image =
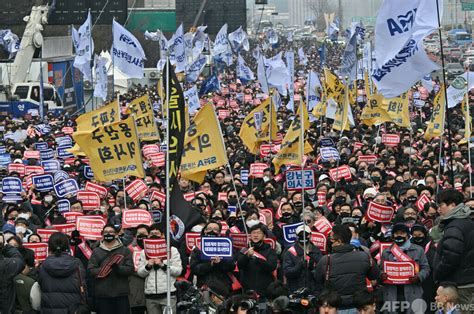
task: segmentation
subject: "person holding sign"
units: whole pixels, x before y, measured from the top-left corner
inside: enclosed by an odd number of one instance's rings
[[[423,248],[410,242],[409,239],[410,231],[408,227],[404,224],[399,223],[394,226],[392,230],[392,235],[394,243],[388,248],[383,251],[381,261],[382,272],[381,277],[384,282],[383,294],[385,301],[406,301],[412,304],[417,299],[423,299],[423,290],[421,284],[429,275],[430,268]],[[412,264],[412,269],[413,273],[405,269],[406,262]],[[406,313],[419,313],[414,311],[416,309],[408,309]],[[389,264],[385,262],[396,262]],[[398,269],[395,268],[399,265]]]
[[[307,225],[301,225],[296,230],[297,240],[293,246],[283,253],[283,258],[282,269],[287,281],[287,286],[292,293],[301,288],[306,287],[313,291],[315,290],[315,283],[311,273],[315,268],[322,256],[320,249],[310,242],[311,236],[311,228]]]
[[[94,280],[96,303],[96,310],[98,314],[108,313],[121,314],[129,313],[129,299],[128,301],[129,289],[128,277],[132,274],[134,270],[132,255],[131,251],[119,240],[117,231],[113,225],[107,223],[102,230],[103,239],[98,247],[93,250],[88,266],[89,271]]]
[[[266,232],[267,228],[262,224],[257,224],[249,229],[250,239],[249,248],[244,248],[237,254],[237,263],[240,274],[240,278],[244,291],[252,290],[256,291],[260,296],[267,296],[267,288],[274,280],[273,272],[275,271],[278,263],[278,259],[274,249],[269,244],[264,242]]]
[[[232,273],[235,267],[234,261],[231,259],[223,259],[219,257],[213,257],[210,259],[204,259],[200,248],[196,246],[190,254],[190,264],[191,274],[197,276],[197,286],[200,287],[207,284],[208,281],[213,280],[219,281],[230,290],[234,279],[235,278]],[[218,237],[221,235],[222,227],[219,222],[211,220],[204,227],[201,233],[201,236],[210,237]]]
[[[159,258],[147,258],[146,251],[147,248],[141,251],[138,269],[138,275],[143,278],[145,278],[145,293],[147,313],[163,313],[166,305],[167,286],[166,281],[167,268],[170,267],[171,281],[171,304],[174,314],[176,311],[176,289],[174,285],[176,278],[181,274],[182,268],[180,255],[177,249],[173,246],[171,246],[171,259],[170,261]],[[157,228],[152,227],[154,232],[149,238],[152,239],[165,239],[166,230],[160,230]]]

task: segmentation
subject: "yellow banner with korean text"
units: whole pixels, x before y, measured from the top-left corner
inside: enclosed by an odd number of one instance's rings
[[[208,170],[211,170],[226,165],[228,161],[219,123],[212,104],[207,104],[199,110],[186,132],[184,148],[181,164],[181,176],[195,182],[202,183]]]
[[[445,89],[443,84],[434,99],[432,114],[425,132],[424,139],[428,140],[442,135],[444,131],[444,120],[446,103],[445,98]]]
[[[120,108],[119,103],[117,99],[93,111],[85,113],[79,116],[76,120],[77,128],[77,132],[90,132],[94,130],[99,127],[108,125],[120,121]]]
[[[141,141],[149,141],[160,140],[158,130],[154,116],[153,108],[148,95],[144,95],[131,101],[127,106],[129,112],[134,116],[136,124],[138,135]]]
[[[77,132],[72,136],[76,142],[89,159],[94,175],[94,179],[101,182],[109,182],[113,180],[122,178],[127,175],[143,178],[145,175],[142,162],[139,141],[135,124],[131,115],[129,118],[86,132]]]

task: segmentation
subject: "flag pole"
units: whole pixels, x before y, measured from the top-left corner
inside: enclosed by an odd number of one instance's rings
[[[305,124],[304,117],[303,102],[302,97],[304,93],[301,89],[300,94],[299,114],[300,124],[300,138],[299,145],[300,155],[301,175],[302,185],[301,189],[302,195],[302,212],[304,211],[305,205],[305,190],[304,169],[304,141],[305,143],[304,136],[305,131],[304,128],[304,122]],[[303,227],[304,225],[303,234],[303,251],[304,261],[306,261],[306,254],[307,256],[306,247],[306,230],[305,232],[306,223],[303,218]]]
[[[113,40],[112,42],[112,99],[113,99],[116,97],[114,96],[115,92],[115,71],[114,58],[115,60],[114,53],[114,49]],[[114,40],[114,27],[115,17],[113,18],[112,29],[112,37]]]
[[[449,150],[451,170],[450,175],[451,183],[454,187],[454,172],[453,155],[452,134],[450,121],[450,117],[448,105],[447,89],[446,84],[446,76],[444,56],[444,52],[442,39],[441,24],[441,20],[439,8],[439,0],[436,0],[436,5],[438,24],[438,30],[440,46],[441,58],[442,66],[443,82],[443,86],[445,94],[445,117],[447,120],[448,133],[447,135],[449,146]],[[444,130],[444,122],[443,124],[443,132]]]
[[[94,91],[95,90],[94,85],[94,52],[92,48],[93,48],[92,28],[92,26],[91,24],[90,35],[89,37],[90,39],[91,56],[90,64],[91,72],[91,83],[93,92],[92,93],[92,110],[95,110]],[[90,9],[89,7],[88,14],[88,18],[90,14]],[[92,25],[92,21],[90,21],[91,23]]]
[[[166,120],[166,142],[167,146],[166,155],[166,232],[167,260],[170,264],[171,253],[170,230],[170,172],[169,149],[170,145],[169,140],[169,109],[170,87],[170,82],[169,78],[170,70],[169,57],[169,53],[167,50],[166,55]],[[166,306],[165,313],[172,313],[171,304],[171,278],[170,267],[167,267],[166,272],[166,285],[167,289],[166,296]]]
[[[471,193],[472,187],[472,175],[471,154],[470,142],[471,134],[471,121],[469,99],[469,74],[468,72],[467,79],[465,82],[466,90],[465,99],[465,103],[467,111],[467,119],[466,123],[468,128],[466,133],[468,134],[467,143],[468,147],[468,151],[469,177],[469,183],[470,189],[469,196],[472,197]],[[469,62],[468,64],[468,70],[469,68]]]

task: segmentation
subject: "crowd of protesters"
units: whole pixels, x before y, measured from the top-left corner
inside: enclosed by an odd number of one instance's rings
[[[230,108],[230,115],[220,120],[230,166],[210,171],[201,185],[180,177],[179,186],[183,193],[195,192],[191,203],[196,213],[202,216],[202,223],[186,227],[187,231],[215,237],[248,232],[248,247],[236,249],[231,260],[218,258],[203,259],[199,246],[188,250],[184,238],[172,241],[171,260],[147,259],[142,249],[144,238],[166,238],[166,219],[157,219],[154,224],[122,228],[122,211],[134,208],[163,212],[165,204],[151,197],[152,191],[165,192],[165,170],[145,160],[147,194],[135,201],[124,193],[124,186],[136,178],[131,177],[104,185],[108,191],[99,208],[85,211],[80,200],[70,198],[70,211],[106,217],[101,240],[86,239],[76,229],[68,234],[54,233],[47,240],[49,255],[44,261],[38,261],[25,243],[44,242],[37,229],[50,229],[67,222],[58,209],[58,198],[53,191],[40,193],[34,186],[26,187],[19,201],[1,197],[0,272],[0,313],[20,312],[25,313],[164,313],[167,293],[166,274],[170,269],[172,308],[185,297],[175,288],[175,281],[189,281],[207,293],[204,299],[211,311],[222,313],[256,313],[251,302],[266,303],[268,312],[371,313],[435,313],[474,313],[474,204],[468,144],[460,142],[464,134],[464,121],[460,108],[451,109],[450,128],[441,139],[424,140],[425,121],[430,117],[434,91],[425,97],[425,106],[411,109],[411,128],[402,129],[389,122],[377,127],[366,127],[359,119],[365,98],[351,105],[357,125],[341,134],[331,130],[332,119],[313,119],[307,135],[313,151],[307,155],[306,166],[314,170],[317,185],[304,191],[287,191],[284,177],[275,172],[269,157],[250,154],[238,136],[243,120],[259,101],[261,90],[257,81],[241,85],[232,66],[220,73],[222,90],[202,97],[226,108],[231,100],[238,102],[238,109]],[[20,120],[9,117],[0,121],[5,139],[1,141],[13,164],[39,165],[39,160],[25,157],[25,151],[35,150],[35,143],[44,142],[52,149],[57,148],[56,138],[66,136],[63,127],[75,127],[75,117],[48,113],[42,122],[36,116]],[[417,266],[416,272],[403,284],[388,283],[382,265],[384,261],[399,261],[394,245]],[[310,64],[296,66],[296,85],[304,89],[307,69],[321,70],[317,49],[307,42],[303,42]],[[84,176],[85,158],[75,157],[65,163],[61,160],[61,168],[82,187],[90,180]],[[371,203],[393,207],[396,212],[391,222],[384,224],[368,219],[366,212]],[[333,138],[340,154],[340,161],[321,161],[318,157],[322,137]],[[277,133],[285,134],[295,113],[285,106],[289,99],[283,97],[277,112]],[[121,97],[122,105],[146,92],[159,104],[156,87],[136,85]],[[262,178],[244,178],[240,172],[257,161],[269,164]],[[341,46],[328,44],[326,66],[337,70],[340,62]],[[328,170],[342,165],[350,166],[351,179],[334,182]],[[330,225],[325,248],[310,241],[313,232],[323,233],[321,225]],[[296,230],[296,241],[289,243],[285,238],[283,226],[304,221]],[[388,147],[380,140],[383,133],[400,134],[400,144]],[[0,170],[0,177],[18,177],[25,181],[26,177],[4,165]],[[360,155],[377,155],[374,163],[358,160]],[[44,122],[52,128],[43,134],[36,126]],[[416,203],[425,194],[429,201],[420,209]],[[257,67],[250,53],[245,59],[252,69]],[[290,43],[284,42],[270,54],[289,48]],[[307,307],[298,300],[306,298],[311,301]],[[251,95],[251,101],[243,101],[242,94]],[[416,85],[410,94],[422,89]],[[140,257],[134,261],[135,251]]]

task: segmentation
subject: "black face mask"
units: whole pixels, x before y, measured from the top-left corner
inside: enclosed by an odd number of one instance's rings
[[[229,205],[234,206],[237,204],[237,198],[235,197],[232,197],[228,198],[228,203]]]
[[[297,201],[299,202],[294,202],[294,207],[298,209],[301,209],[302,207],[302,202],[301,202]]]
[[[422,245],[425,239],[425,237],[412,237],[411,240],[413,243],[420,245]]]
[[[105,234],[104,235],[104,241],[109,243],[115,240],[115,235],[107,233]]]
[[[417,201],[417,197],[415,196],[409,196],[411,197],[407,197],[407,199],[406,199],[408,203],[415,203]]]
[[[136,242],[139,247],[143,249],[144,248],[144,244],[143,242],[144,238],[146,238],[145,236],[141,236],[136,238]]]
[[[159,239],[161,238],[157,235],[153,235],[148,238],[152,239]]]
[[[380,177],[378,176],[372,176],[371,179],[375,182],[379,182],[380,181]]]
[[[399,244],[399,246],[404,244],[406,242],[406,238],[401,236],[396,236],[398,237],[394,237],[394,241],[398,246]]]
[[[306,235],[303,233],[302,233],[298,235],[298,242],[301,244],[308,244],[310,239],[310,235],[306,233]]]
[[[287,219],[289,219],[292,215],[293,214],[289,212],[286,212],[282,213],[282,218]]]
[[[339,215],[341,218],[350,217],[350,213],[344,212],[340,213]]]
[[[212,231],[207,233],[206,232],[205,236],[210,237],[217,237],[218,235],[218,234]]]
[[[258,248],[262,246],[264,242],[263,240],[256,242],[252,242],[252,247]]]

